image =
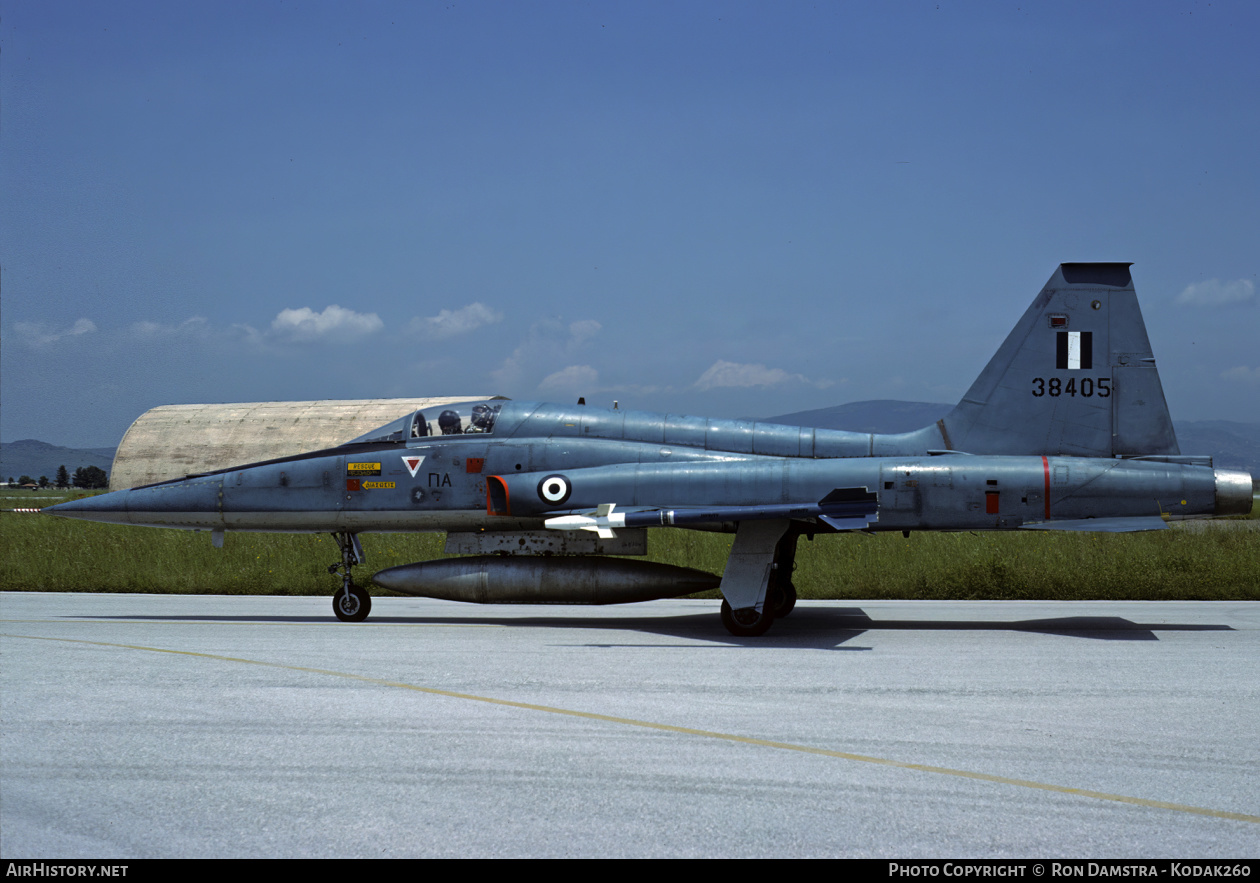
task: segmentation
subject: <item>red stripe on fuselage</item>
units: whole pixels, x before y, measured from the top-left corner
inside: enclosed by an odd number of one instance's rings
[[[1042,455],[1044,474],[1044,512],[1046,521],[1050,521],[1050,473],[1047,456]]]

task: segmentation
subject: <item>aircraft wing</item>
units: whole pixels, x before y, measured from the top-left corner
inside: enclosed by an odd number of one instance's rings
[[[612,530],[667,526],[684,526],[728,522],[815,518],[838,531],[867,529],[878,518],[878,500],[876,495],[865,488],[837,488],[815,503],[656,508],[636,507],[632,510],[616,511],[616,504],[603,504],[594,512],[583,512],[554,516],[546,519],[545,526],[550,529],[594,531],[605,537],[613,536]]]

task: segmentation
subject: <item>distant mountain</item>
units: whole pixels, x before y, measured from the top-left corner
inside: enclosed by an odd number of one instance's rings
[[[37,480],[41,476],[47,476],[50,481],[54,481],[59,466],[64,465],[72,477],[75,469],[80,467],[95,466],[109,473],[116,448],[99,448],[83,449],[63,447],[32,439],[26,439],[13,442],[0,444],[0,481],[6,481],[11,476],[16,479],[25,474]]]
[[[1213,456],[1215,466],[1228,469],[1242,469],[1252,473],[1253,479],[1260,478],[1260,423],[1228,421],[1174,421],[1174,427],[1180,448],[1184,453],[1191,454],[1205,453]]]
[[[766,422],[861,432],[896,433],[911,431],[931,424],[948,414],[953,406],[947,404],[876,400],[850,403],[832,407],[764,418]],[[1174,426],[1179,446],[1183,453],[1212,455],[1216,467],[1245,470],[1260,478],[1260,423],[1214,420],[1210,421],[1175,421]]]

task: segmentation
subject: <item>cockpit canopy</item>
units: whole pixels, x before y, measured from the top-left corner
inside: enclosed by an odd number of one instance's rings
[[[443,436],[485,434],[491,434],[503,403],[499,401],[471,401],[450,403],[414,412],[352,440],[349,444],[364,443],[404,443],[431,436]]]

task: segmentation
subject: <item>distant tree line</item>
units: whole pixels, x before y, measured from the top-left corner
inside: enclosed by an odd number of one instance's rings
[[[108,487],[108,474],[102,469],[96,466],[78,467],[72,477],[63,464],[58,468],[55,479],[51,481],[45,476],[40,476],[38,480],[26,474],[15,480],[11,475],[8,479],[8,485],[13,486],[24,486],[30,484],[37,484],[41,488],[47,488],[51,485],[60,489],[65,489],[71,486],[82,489],[102,489]]]

